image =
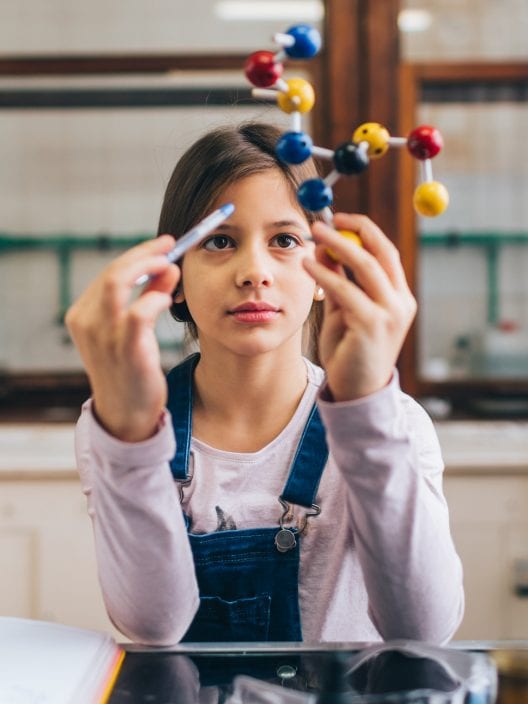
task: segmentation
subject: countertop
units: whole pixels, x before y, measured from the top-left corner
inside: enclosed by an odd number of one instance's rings
[[[439,437],[447,473],[528,473],[528,421],[459,421],[435,421],[435,427]],[[74,449],[74,423],[24,424],[0,423],[0,478],[65,478],[76,476],[76,467]]]
[[[439,421],[434,423],[438,435],[447,472],[495,473],[498,469],[503,473],[528,473],[528,421],[464,421]]]
[[[67,423],[63,424],[12,424],[0,424],[0,479],[63,479],[77,477],[74,447],[74,424]]]

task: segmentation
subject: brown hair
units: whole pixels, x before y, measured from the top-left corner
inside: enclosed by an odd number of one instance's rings
[[[213,130],[199,139],[185,152],[176,165],[166,189],[159,219],[158,234],[171,234],[177,238],[201,220],[211,209],[214,203],[227,186],[245,177],[271,169],[279,169],[295,195],[298,187],[304,180],[319,176],[312,158],[299,165],[293,166],[281,162],[276,155],[275,148],[282,131],[269,123],[247,122],[234,127],[224,127]],[[316,338],[320,324],[321,304],[314,303],[309,319],[309,339],[307,352],[312,358],[316,357]],[[186,323],[193,338],[197,339],[197,330],[186,303],[173,303],[170,310],[175,319]],[[303,211],[309,223],[321,218],[316,212]]]

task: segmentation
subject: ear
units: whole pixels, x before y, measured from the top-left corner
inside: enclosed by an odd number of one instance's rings
[[[316,286],[313,297],[315,301],[323,301],[325,297],[325,293],[323,288],[320,286]]]
[[[181,281],[173,293],[173,302],[177,304],[183,303],[185,301],[185,297],[183,289],[183,284]]]

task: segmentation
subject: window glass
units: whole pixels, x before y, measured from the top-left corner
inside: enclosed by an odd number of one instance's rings
[[[405,61],[426,61],[459,60],[457,61],[524,59],[528,56],[528,3],[524,0],[433,0],[402,0],[399,20],[402,56]]]
[[[445,183],[451,193],[449,209],[438,219],[419,219],[419,368],[421,377],[430,380],[461,379],[499,379],[528,378],[528,284],[525,273],[528,269],[528,205],[525,195],[528,188],[528,144],[520,137],[528,120],[528,106],[524,99],[524,90],[510,92],[507,85],[500,89],[507,99],[500,101],[501,93],[495,88],[478,87],[473,96],[466,92],[466,102],[422,103],[419,109],[419,123],[434,124],[442,131],[445,143],[444,150],[433,161],[434,178]]]

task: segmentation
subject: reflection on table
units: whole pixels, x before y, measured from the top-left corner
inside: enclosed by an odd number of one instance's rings
[[[463,701],[467,704],[493,704],[496,699],[496,671],[491,659],[484,653],[476,653],[460,648],[447,651],[424,646],[423,652],[405,652],[405,646],[376,652],[362,644],[322,646],[310,649],[300,644],[240,648],[235,645],[230,648],[223,646],[194,646],[171,649],[143,649],[129,645],[121,672],[108,704],[135,704],[141,702],[156,704],[323,704],[380,704],[384,703],[401,704],[452,704]],[[472,679],[472,691],[466,695],[461,691]]]

